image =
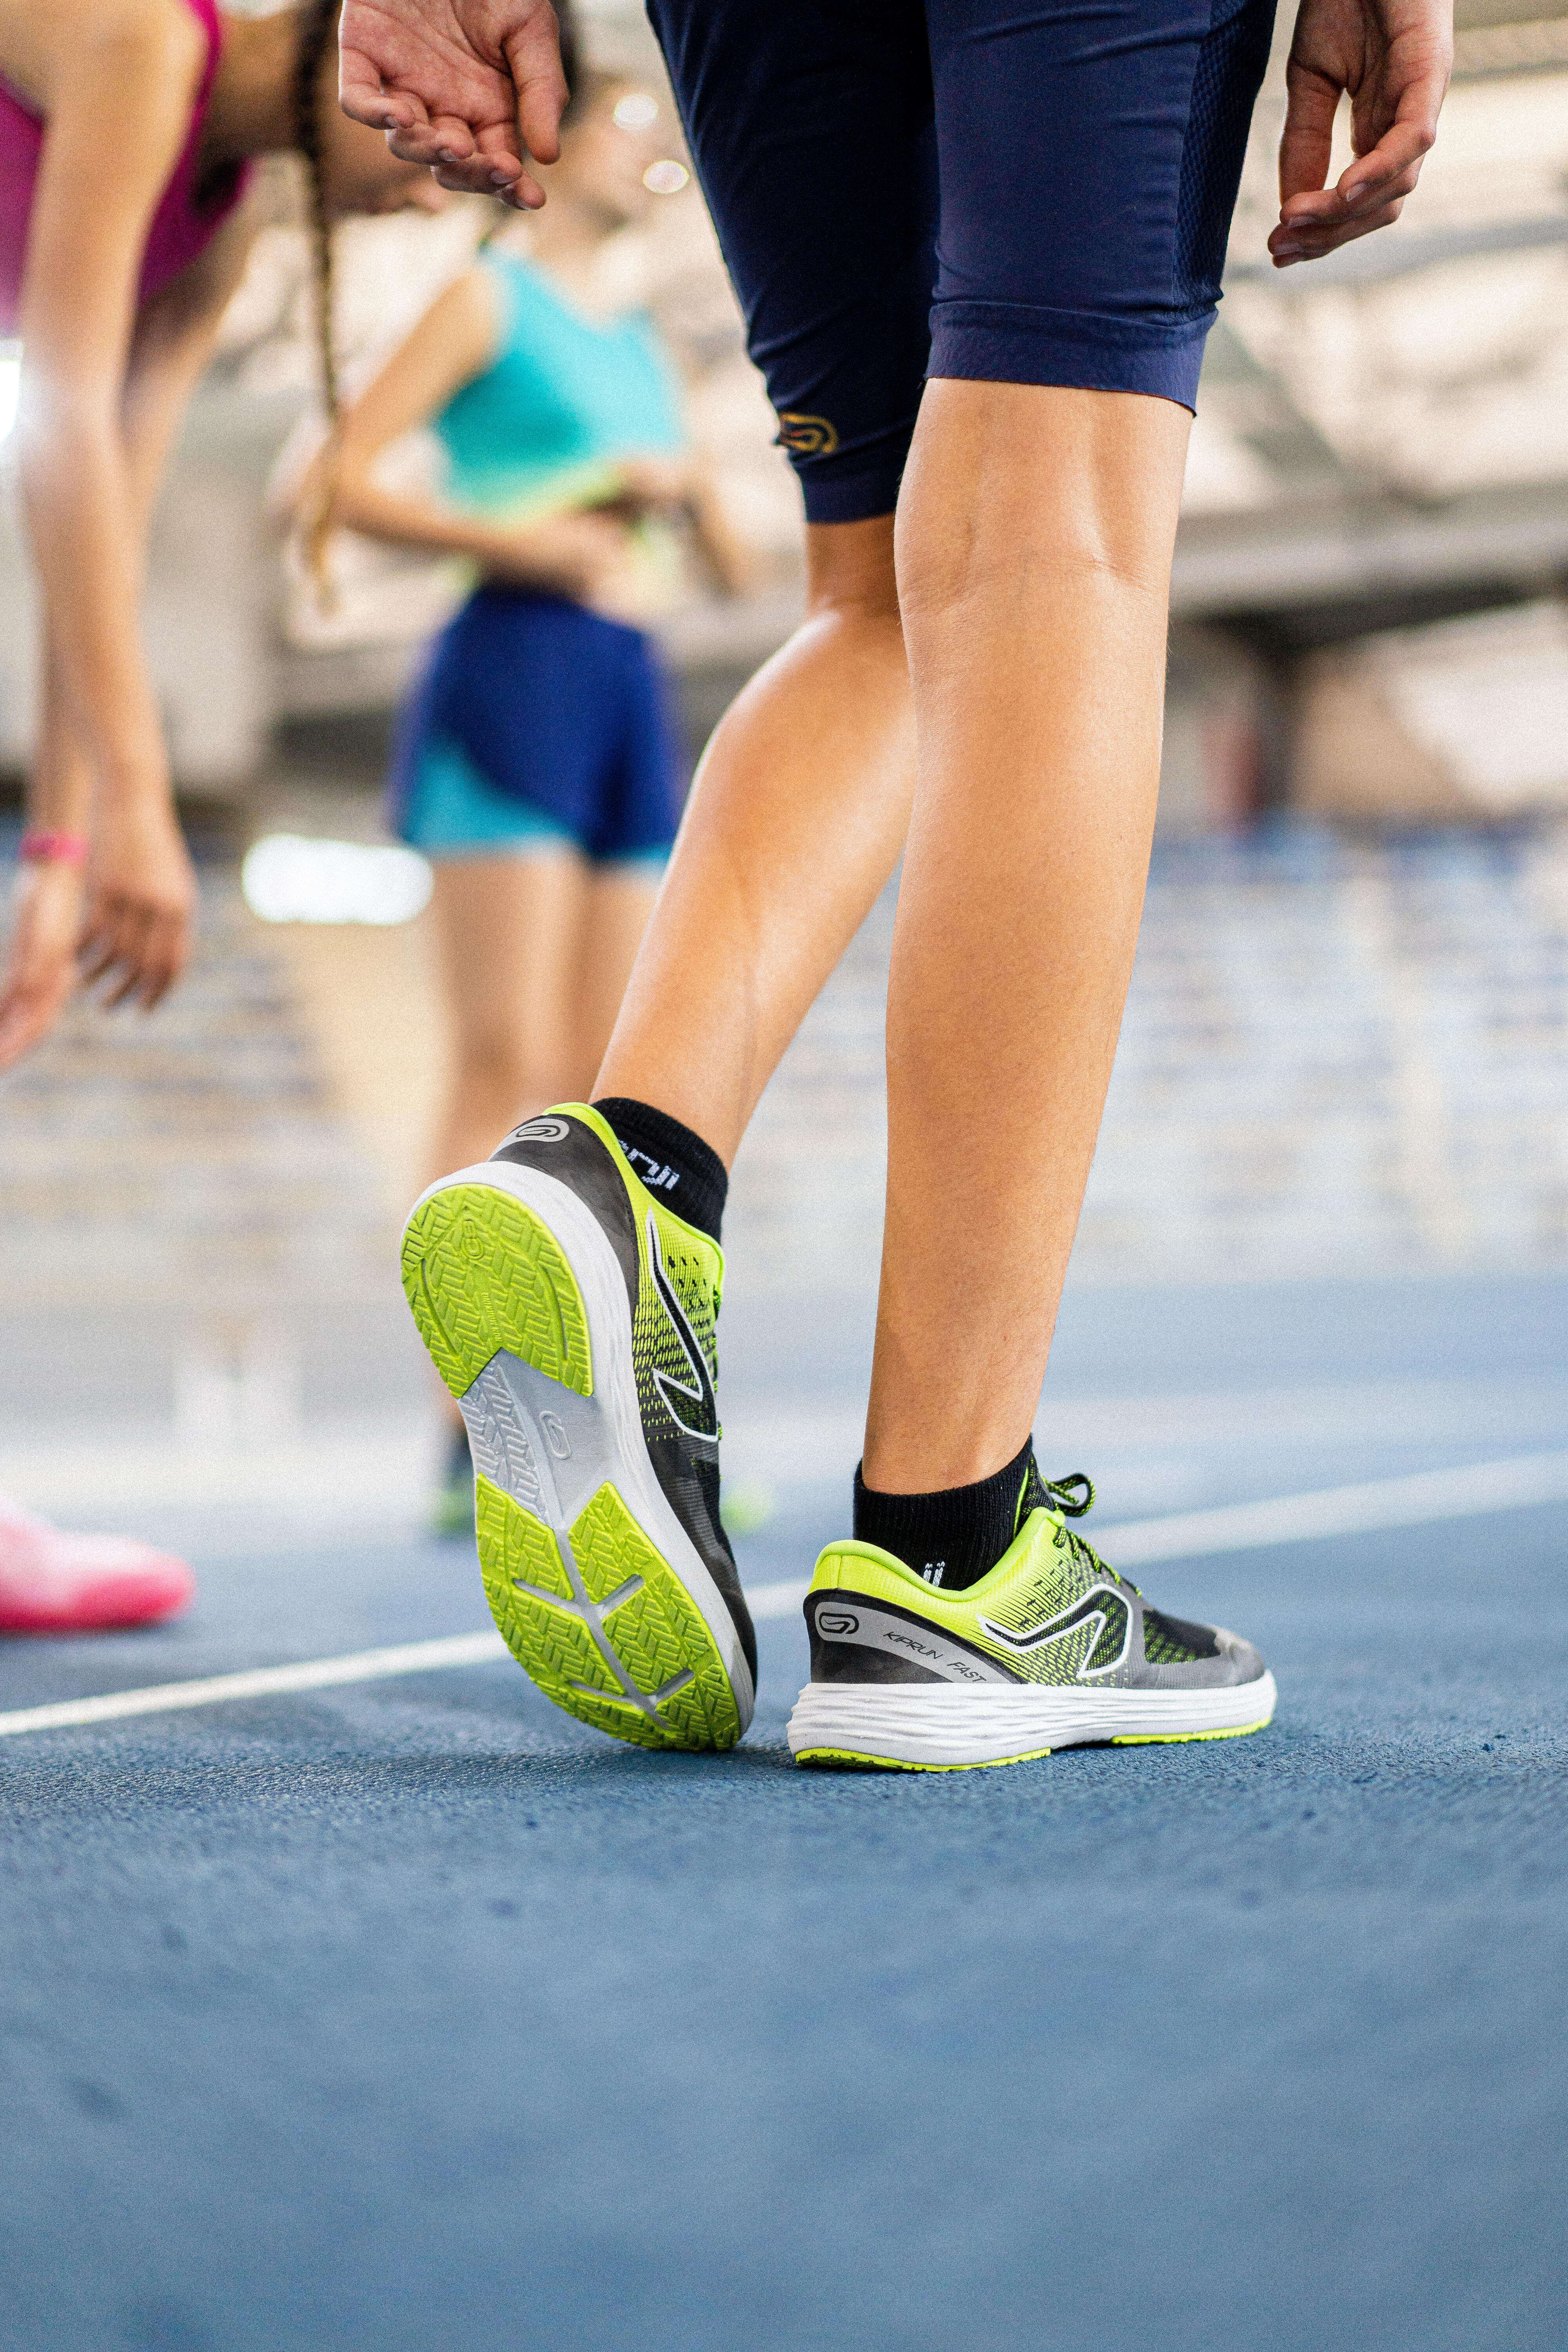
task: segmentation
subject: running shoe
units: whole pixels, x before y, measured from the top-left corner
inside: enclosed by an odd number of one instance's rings
[[[60,1530],[0,1497],[0,1633],[46,1634],[117,1630],[159,1622],[186,1607],[195,1590],[193,1572],[184,1561],[132,1538],[110,1535],[85,1535]]]
[[[822,1552],[805,1603],[812,1674],[787,1727],[790,1748],[801,1764],[942,1769],[1016,1762],[1075,1744],[1167,1742],[1232,1736],[1264,1728],[1275,1711],[1276,1684],[1255,1648],[1225,1630],[1183,1622],[1156,1610],[1069,1525],[1091,1507],[1093,1485],[1080,1474],[1039,1484],[1042,1495],[1003,1558],[973,1586],[943,1592],[880,1548],[847,1539]]]
[[[416,1202],[403,1244],[403,1284],[426,1346],[464,1416],[475,1466],[478,1546],[489,1608],[510,1650],[542,1691],[566,1711],[617,1738],[658,1749],[724,1750],[739,1740],[752,1717],[755,1640],[719,1510],[716,1326],[724,1264],[719,1245],[673,1214],[637,1177],[608,1124],[588,1106],[567,1105],[521,1124],[488,1161],[444,1178]]]

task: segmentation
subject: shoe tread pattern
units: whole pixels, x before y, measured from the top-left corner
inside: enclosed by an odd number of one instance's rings
[[[424,1342],[449,1391],[462,1397],[500,1348],[507,1349],[541,1372],[586,1397],[594,1393],[587,1316],[575,1277],[561,1246],[541,1219],[517,1199],[490,1186],[473,1182],[437,1192],[411,1220],[403,1244],[403,1285]]]
[[[491,1613],[509,1647],[545,1696],[565,1711],[617,1738],[649,1748],[710,1751],[731,1747],[740,1734],[739,1714],[721,1658],[700,1609],[610,1485],[602,1486],[569,1531],[570,1559],[552,1529],[481,1476],[477,1483],[479,1553]]]

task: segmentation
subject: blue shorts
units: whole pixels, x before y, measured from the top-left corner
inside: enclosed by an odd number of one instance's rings
[[[1204,343],[1213,320],[1250,117],[1270,46],[1274,0],[647,0],[722,248],[812,522],[849,522],[892,510],[926,376],[1100,389],[1156,395],[1194,406]]]
[[[573,850],[596,864],[661,863],[669,855],[679,811],[683,770],[658,652],[647,635],[556,596],[487,586],[475,594],[437,638],[421,681],[400,718],[389,789],[388,819],[402,839],[436,859]]]

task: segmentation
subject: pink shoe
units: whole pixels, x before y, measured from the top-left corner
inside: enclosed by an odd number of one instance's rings
[[[99,1631],[136,1626],[165,1618],[185,1607],[195,1591],[194,1573],[184,1561],[129,1538],[64,1533],[0,1497],[0,1633],[48,1633]]]

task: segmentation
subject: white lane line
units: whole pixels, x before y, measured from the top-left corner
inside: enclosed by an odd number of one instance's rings
[[[1115,1564],[1128,1566],[1452,1520],[1568,1499],[1568,1453],[1525,1456],[1110,1526],[1100,1540]],[[498,1633],[476,1633],[58,1703],[0,1714],[0,1737],[266,1696],[333,1686],[437,1668],[491,1662],[510,1654]],[[788,1616],[803,1601],[808,1584],[802,1579],[747,1589],[752,1617],[762,1620]]]
[[[85,1724],[262,1696],[321,1688],[444,1667],[489,1662],[510,1654],[499,1633],[480,1633],[136,1689],[0,1714],[0,1736]]]
[[[1451,1520],[1568,1499],[1568,1452],[1477,1464],[1107,1527],[1102,1547],[1114,1564],[1126,1566]]]
[[[253,1697],[307,1691],[432,1670],[503,1660],[511,1654],[499,1633],[478,1633],[262,1669],[249,1670],[56,1703],[0,1714],[0,1737],[200,1706]],[[754,1618],[765,1619],[790,1614],[805,1597],[805,1580],[751,1588],[746,1595]]]
[[[753,1620],[760,1621],[784,1617],[793,1613],[804,1602],[809,1580],[802,1579],[772,1583],[764,1586],[745,1588],[745,1597]]]

